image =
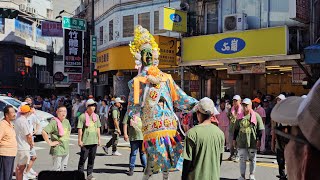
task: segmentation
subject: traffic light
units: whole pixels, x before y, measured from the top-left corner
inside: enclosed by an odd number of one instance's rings
[[[13,19],[17,17],[19,13],[19,11],[14,9],[0,8],[0,18],[4,18]]]
[[[95,69],[94,69],[92,73],[93,79],[93,83],[98,83],[99,77],[99,70]]]

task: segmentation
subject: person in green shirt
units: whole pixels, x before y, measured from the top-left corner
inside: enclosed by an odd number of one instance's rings
[[[185,139],[183,156],[184,160],[183,164],[182,179],[185,180],[220,180],[220,167],[222,160],[222,154],[224,151],[224,141],[225,143],[224,133],[220,129],[220,128],[213,124],[211,124],[211,117],[219,114],[212,100],[206,97],[199,101],[198,105],[196,105],[194,110],[196,111],[197,117],[199,124],[189,130]]]
[[[125,102],[118,97],[114,100],[115,103],[110,109],[111,112],[107,114],[110,114],[110,117],[108,117],[108,125],[109,130],[112,135],[112,137],[109,141],[103,148],[104,152],[107,154],[109,153],[108,150],[112,145],[112,155],[116,156],[120,156],[123,154],[120,154],[117,150],[117,146],[119,138],[119,137],[121,134],[119,123],[120,119],[120,111],[121,103],[123,103]]]
[[[147,162],[146,158],[146,154],[143,151],[143,135],[141,130],[142,128],[142,124],[141,119],[136,117],[133,119],[129,119],[129,117],[127,113],[126,113],[123,121],[123,125],[124,139],[126,142],[130,141],[130,146],[131,150],[130,154],[129,171],[128,175],[131,176],[133,175],[135,166],[136,156],[139,149],[141,163],[143,167],[143,169],[145,169]],[[129,129],[129,137],[128,134],[127,130],[128,131]],[[128,129],[128,124],[129,124],[129,128]]]
[[[254,174],[256,166],[256,158],[257,150],[261,145],[261,140],[262,132],[264,129],[264,125],[262,119],[259,114],[253,111],[251,99],[246,98],[242,101],[242,105],[244,110],[244,117],[241,119],[236,121],[234,134],[233,141],[233,145],[239,149],[238,151],[240,160],[240,169],[241,177],[237,180],[245,180],[246,164],[247,158],[249,158],[250,164],[250,173],[249,180],[255,180]]]
[[[56,171],[64,171],[66,168],[68,163],[69,153],[69,145],[71,130],[71,126],[68,119],[66,119],[67,114],[67,110],[65,106],[64,107],[63,105],[58,107],[56,112],[57,116],[57,119],[56,117],[52,119],[48,125],[43,129],[42,134],[43,137],[46,142],[51,146],[50,151],[50,155],[52,155],[53,159],[53,170]],[[48,134],[51,136],[51,140],[49,139]]]
[[[82,172],[84,172],[84,164],[88,157],[87,174],[87,179],[90,180],[95,180],[95,179],[92,174],[93,172],[94,162],[96,154],[97,148],[100,144],[100,130],[101,124],[98,115],[94,113],[94,112],[96,108],[97,104],[93,99],[89,99],[86,103],[86,112],[79,116],[78,124],[77,129],[78,127],[78,143],[81,148],[80,157],[78,166],[78,170]]]

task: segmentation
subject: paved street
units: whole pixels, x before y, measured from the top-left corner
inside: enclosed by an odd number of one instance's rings
[[[135,170],[134,176],[130,177],[126,175],[128,168],[128,161],[130,152],[129,143],[127,143],[121,139],[119,143],[120,143],[119,152],[123,154],[122,156],[106,156],[101,148],[98,149],[94,170],[94,176],[99,180],[120,180],[137,179],[141,179],[142,175],[142,167],[138,166]],[[256,180],[276,180],[277,170],[277,165],[271,162],[275,160],[275,156],[266,156],[258,155],[258,164],[256,174]],[[50,170],[52,165],[51,158],[48,154],[49,150],[49,146],[44,142],[36,142],[37,149],[38,159],[35,164],[34,169],[39,172],[42,170]],[[239,177],[239,167],[238,163],[224,161],[222,165],[221,172],[221,179],[227,180],[236,179]],[[77,145],[77,135],[71,135],[70,159],[69,160],[68,170],[76,170],[79,158],[79,148]],[[176,180],[181,179],[181,172],[175,172],[170,174],[170,179],[174,179]],[[111,136],[103,136],[102,139],[104,145]],[[156,175],[151,179],[162,179],[161,175]],[[229,153],[224,153],[224,159],[226,159]],[[138,158],[136,162],[140,164],[140,160]]]

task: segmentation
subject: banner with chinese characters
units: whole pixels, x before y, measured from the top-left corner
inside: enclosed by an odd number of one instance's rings
[[[82,74],[68,74],[68,82],[71,83],[77,83],[82,81]]]
[[[232,64],[228,65],[228,69],[227,70],[228,74],[264,74],[266,71],[265,63],[259,63],[257,64]]]
[[[182,60],[185,62],[195,61],[214,60],[226,59],[227,63],[227,59],[236,58],[254,57],[263,56],[287,55],[288,51],[288,28],[285,26],[281,27],[265,28],[264,29],[252,30],[241,31],[224,33],[209,35],[199,36],[187,38],[183,38],[182,41],[183,46],[182,53]]]
[[[177,40],[176,38],[161,36],[154,36],[156,42],[157,42],[160,49],[160,53],[159,60],[160,65],[170,65],[175,66],[177,65],[176,61],[177,57],[176,52],[177,54]]]
[[[64,72],[67,73],[77,73],[82,74],[83,62],[83,32],[81,31],[74,30],[64,29]]]
[[[43,21],[42,20],[41,27],[42,36],[55,37],[63,37],[63,33],[62,24],[61,22]]]

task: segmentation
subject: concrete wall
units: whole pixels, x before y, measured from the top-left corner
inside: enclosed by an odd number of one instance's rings
[[[36,9],[38,17],[41,18],[50,18],[50,19],[53,17],[48,17],[47,14],[47,9],[48,9],[52,10],[53,8],[53,1],[57,1],[55,0],[31,0],[29,4],[27,5],[30,7]]]
[[[134,15],[134,26],[138,25],[138,14],[144,13],[146,12],[150,12],[150,32],[154,35],[154,11],[158,11],[162,7],[168,5],[167,1],[155,1],[151,2],[147,1],[149,2],[145,2],[130,4],[123,6],[118,7],[98,18],[95,22],[95,33],[98,39],[98,50],[99,52],[109,48],[121,45],[126,45],[133,40],[133,36],[131,37],[127,37],[123,38],[123,16]],[[109,22],[113,19],[113,40],[109,42]],[[103,43],[101,46],[99,43],[100,27],[103,26]],[[178,37],[179,35],[178,33],[170,32],[167,32],[160,35],[162,35],[174,37]],[[173,1],[170,6],[178,9],[180,5],[180,1]],[[101,4],[102,7],[114,7],[111,5]],[[96,3],[102,3],[105,1],[101,0]],[[99,7],[97,5],[95,9],[99,9]],[[103,11],[109,11],[104,8]],[[125,3],[121,0],[122,4]]]

